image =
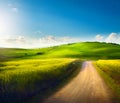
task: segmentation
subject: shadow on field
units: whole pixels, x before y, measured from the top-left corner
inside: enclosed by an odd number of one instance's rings
[[[29,99],[26,101],[22,103],[41,103],[47,98],[51,95],[58,91],[59,90],[64,86],[70,82],[79,72],[82,64],[82,62],[78,60],[77,60],[75,61],[68,66],[68,70],[69,70],[67,74],[63,77],[50,85],[49,87],[45,88],[44,87],[41,91],[40,90],[38,94],[34,96],[30,99]]]

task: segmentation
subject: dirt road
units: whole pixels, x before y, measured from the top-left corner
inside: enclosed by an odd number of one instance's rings
[[[77,76],[69,83],[60,90],[50,97],[43,102],[44,103],[110,103],[110,97],[109,92],[106,85],[93,66],[91,62],[87,61],[89,62],[84,62],[81,70]]]

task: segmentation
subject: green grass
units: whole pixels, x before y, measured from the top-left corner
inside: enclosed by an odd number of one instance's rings
[[[0,63],[0,94],[2,99],[7,98],[8,100],[11,99],[15,99],[15,97],[18,99],[20,99],[25,96],[26,97],[32,95],[41,90],[45,88],[47,88],[51,85],[53,85],[53,83],[58,82],[68,74],[69,70],[70,72],[72,68],[68,68],[70,63],[74,61],[74,59],[43,59],[45,60],[37,59],[30,59],[28,60],[9,61]]]
[[[0,49],[0,60],[4,61],[7,60],[13,60],[21,58],[23,59],[36,58],[42,59],[47,58],[78,58],[82,59],[81,58],[86,60],[86,59],[90,60],[93,59],[91,60],[102,59],[120,59],[120,45],[114,44],[105,43],[91,42],[82,42],[80,43],[69,44],[58,46],[50,47],[46,48],[34,49],[7,49],[3,48],[5,49]]]
[[[118,53],[120,56],[120,46],[118,45],[109,44],[103,43],[91,42],[93,43],[88,42],[84,42],[82,43],[78,43],[70,45],[66,45],[60,46],[54,50],[49,52],[49,54],[47,54],[48,56],[55,57],[67,57],[87,59],[98,59],[102,58],[106,59],[111,58],[118,58]],[[109,55],[108,53],[109,51]]]
[[[120,60],[100,60],[96,61],[96,64],[98,72],[100,73],[105,80],[108,86],[110,87],[114,94],[113,99],[113,100],[115,103],[120,101]]]

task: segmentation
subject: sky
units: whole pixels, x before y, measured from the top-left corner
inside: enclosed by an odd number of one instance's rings
[[[103,41],[107,42],[120,43],[120,0],[0,0],[0,47],[33,47],[42,47],[52,45],[56,45],[64,43],[76,42],[81,41]]]

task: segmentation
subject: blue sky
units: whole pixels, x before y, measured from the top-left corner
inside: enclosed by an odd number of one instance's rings
[[[66,36],[75,38],[79,38],[83,40],[92,40],[95,36],[99,34],[100,35],[107,36],[111,33],[115,33],[119,34],[120,30],[120,0],[0,0],[0,13],[1,11],[0,17],[2,17],[1,29],[5,29],[6,30],[0,31],[0,36],[5,35],[11,34],[37,38],[50,35],[60,37]],[[5,22],[7,26],[3,28],[2,23],[3,25],[5,20],[6,22],[6,18],[10,18],[7,23]]]

